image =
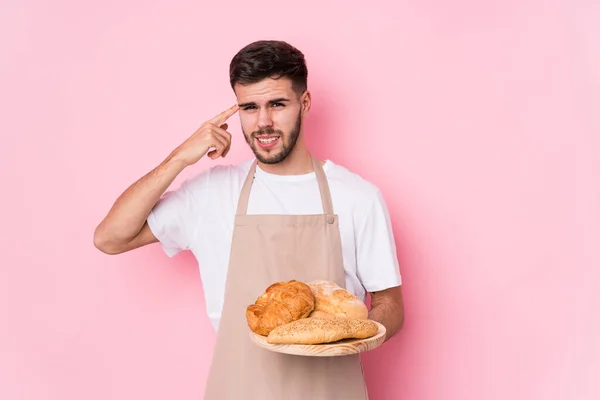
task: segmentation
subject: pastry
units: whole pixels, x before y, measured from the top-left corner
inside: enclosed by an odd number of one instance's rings
[[[327,318],[303,318],[277,327],[272,330],[267,337],[266,341],[271,344],[290,344],[313,345],[331,343],[346,339],[365,339],[376,335],[379,329],[378,325],[372,321],[365,319],[358,319],[343,317],[333,317]]]
[[[326,312],[317,310],[313,310],[309,316],[309,318],[336,318],[336,315]]]
[[[314,310],[335,315],[336,316],[360,319],[368,319],[368,308],[361,299],[342,287],[331,281],[323,280],[316,280],[307,283],[314,295],[315,299],[315,305]]]
[[[281,325],[306,317],[314,310],[315,302],[314,296],[311,289],[307,284],[294,280],[284,282],[277,282],[268,287],[262,295],[258,297],[254,304],[248,306],[246,310],[246,317],[249,328],[254,332],[261,335],[266,336],[275,328]]]

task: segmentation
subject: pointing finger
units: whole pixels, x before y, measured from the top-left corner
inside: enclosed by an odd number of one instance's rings
[[[211,122],[217,125],[221,125],[222,124],[229,118],[236,113],[239,108],[240,107],[236,104],[224,111],[212,119]]]

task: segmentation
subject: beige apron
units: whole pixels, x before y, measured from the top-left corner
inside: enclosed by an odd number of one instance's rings
[[[276,353],[260,348],[251,342],[245,311],[268,286],[275,282],[295,279],[306,282],[319,279],[330,280],[345,288],[345,281],[338,218],[334,213],[328,183],[320,162],[313,157],[313,165],[322,198],[324,214],[310,215],[246,215],[247,206],[256,168],[256,160],[252,165],[241,192],[235,222],[223,309],[205,393],[204,400],[366,400],[367,396],[359,355],[333,357],[308,357]]]

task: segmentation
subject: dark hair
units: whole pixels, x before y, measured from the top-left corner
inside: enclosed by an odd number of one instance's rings
[[[230,82],[232,89],[236,83],[243,85],[255,83],[267,78],[279,79],[280,78],[289,78],[292,82],[292,88],[299,94],[305,91],[307,87],[307,69],[304,54],[300,51],[286,42],[271,40],[262,40],[251,43],[240,50],[232,59],[230,65]]]

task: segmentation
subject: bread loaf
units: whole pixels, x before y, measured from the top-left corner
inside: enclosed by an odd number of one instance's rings
[[[248,325],[252,331],[258,334],[266,336],[275,328],[281,325],[306,317],[313,311],[315,303],[313,293],[309,286],[302,282],[292,280],[287,282],[277,282],[268,287],[263,294],[258,297],[254,304],[248,306],[246,310],[246,317]]]
[[[267,337],[266,341],[271,344],[292,344],[313,345],[331,343],[346,339],[365,339],[376,335],[378,331],[378,325],[369,320],[334,316],[329,318],[304,318],[279,326],[271,331]]]
[[[308,283],[315,297],[315,305],[314,310],[317,311],[332,314],[336,316],[360,319],[368,319],[368,308],[361,299],[335,283],[331,281],[323,280],[316,280]]]
[[[321,311],[315,310],[308,316],[311,318],[336,318],[337,316],[333,314]]]

